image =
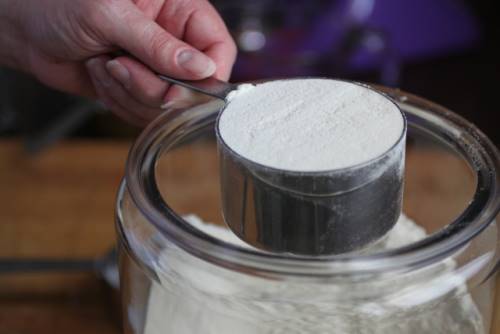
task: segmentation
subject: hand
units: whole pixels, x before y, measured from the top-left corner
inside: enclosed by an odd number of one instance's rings
[[[156,115],[166,103],[177,97],[181,90],[176,90],[157,78],[151,70],[183,79],[196,80],[213,75],[222,80],[228,80],[235,57],[236,48],[222,20],[214,8],[205,0],[23,0],[2,0],[0,7],[9,4],[9,16],[17,35],[28,41],[21,53],[26,55],[27,70],[33,74],[43,83],[59,90],[92,97],[96,96],[113,111],[121,117],[135,124],[143,125]],[[113,59],[108,54],[122,49],[134,57],[124,56]]]

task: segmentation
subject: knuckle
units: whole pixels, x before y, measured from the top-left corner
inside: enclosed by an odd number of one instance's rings
[[[167,56],[171,58],[166,61],[170,61],[173,55],[169,55],[173,49],[174,43],[172,39],[166,34],[159,33],[153,24],[149,24],[145,29],[145,40],[149,42],[145,44],[150,48],[151,57],[154,59],[163,59]]]
[[[112,11],[118,9],[123,6],[119,5],[124,2],[123,1],[117,0],[96,0],[92,1],[86,1],[93,4],[93,7],[99,10],[105,10],[103,11],[110,10]]]
[[[93,1],[83,1],[84,5],[79,8],[79,10],[83,17],[91,22],[96,23],[100,23],[104,19],[105,15],[111,11],[110,5],[108,4],[109,0],[95,0]]]
[[[99,26],[106,26],[108,22],[112,22],[117,19],[117,17],[125,15],[123,3],[120,4],[121,1],[115,0],[92,0],[94,1],[83,0],[82,2],[84,3],[79,10],[81,10],[81,17],[82,17],[93,25],[98,27]]]

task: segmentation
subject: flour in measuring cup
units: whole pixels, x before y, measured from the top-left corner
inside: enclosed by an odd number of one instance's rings
[[[238,273],[206,262],[174,246],[164,250],[158,262],[157,272],[161,283],[154,282],[151,287],[143,333],[148,334],[172,333],[181,334],[276,334],[287,333],[315,334],[324,333],[347,334],[444,334],[450,333],[473,334],[485,334],[481,316],[461,277],[453,271],[456,263],[452,260],[444,260],[432,266],[389,280],[373,280],[364,284],[346,281],[315,284],[311,283],[280,281]],[[384,241],[377,246],[383,249],[396,248],[422,239],[427,235],[423,229],[403,215]],[[188,216],[187,220],[196,228],[218,239],[243,247],[249,247],[227,229],[203,222],[195,216]]]
[[[404,131],[405,121],[397,106],[388,98],[364,86],[344,81],[325,79],[295,79],[272,81],[256,85],[244,84],[227,96],[228,102],[219,119],[218,126],[219,134],[227,146],[240,155],[259,164],[284,170],[297,171],[321,171],[345,168],[366,162],[382,155],[397,143]]]

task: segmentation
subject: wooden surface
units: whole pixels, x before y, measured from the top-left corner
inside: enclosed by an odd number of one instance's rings
[[[115,242],[114,225],[114,202],[117,189],[122,175],[129,144],[125,142],[70,142],[58,145],[37,156],[27,156],[17,141],[1,141],[0,149],[0,257],[30,258],[37,257],[83,259],[101,256],[109,250]],[[118,309],[112,304],[111,291],[91,273],[80,273],[0,275],[0,333],[91,333],[96,334],[119,333]]]
[[[1,140],[0,148],[0,257],[28,258],[43,257],[81,259],[98,257],[106,253],[114,243],[114,206],[115,196],[122,174],[130,142],[70,141],[59,144],[37,156],[27,156],[17,140]],[[7,333],[87,333],[102,334],[120,333],[119,309],[115,301],[116,294],[90,272],[86,273],[0,275],[0,334]],[[202,151],[179,153],[175,158],[174,173],[193,167],[191,158],[203,155]],[[184,195],[184,200],[177,204],[181,211],[189,211],[192,204],[203,200],[203,196],[193,193]],[[442,192],[433,192],[439,196],[453,196],[462,192],[464,197],[469,192],[460,190],[460,182],[444,186]],[[435,200],[431,198],[428,202],[405,208],[416,215],[432,206]],[[425,192],[427,187],[437,187],[416,182],[414,192]],[[173,188],[180,189],[182,182],[182,172],[174,180]],[[493,333],[500,334],[500,318],[496,317]],[[201,184],[199,189],[214,189],[210,184]],[[452,207],[450,212],[435,213],[441,215],[453,214],[456,210]],[[215,220],[215,216],[207,209],[207,218]],[[207,207],[214,208],[214,203],[207,203]],[[209,164],[216,164],[216,159]]]

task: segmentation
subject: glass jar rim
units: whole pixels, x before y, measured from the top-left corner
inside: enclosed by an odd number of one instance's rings
[[[131,148],[127,162],[125,178],[119,194],[118,204],[126,186],[134,203],[144,217],[159,233],[182,249],[199,258],[230,269],[259,275],[308,277],[353,275],[358,274],[377,274],[389,271],[416,268],[433,263],[449,256],[461,248],[482,231],[493,221],[500,210],[500,155],[497,149],[482,132],[466,120],[443,107],[419,97],[402,91],[375,85],[371,86],[391,97],[401,108],[431,125],[444,131],[467,161],[471,164],[478,180],[473,199],[458,218],[439,231],[418,242],[395,249],[372,254],[349,254],[314,256],[303,256],[275,253],[269,253],[237,246],[223,241],[202,232],[190,225],[163,200],[156,187],[155,166],[159,157],[176,143],[190,125],[189,119],[185,123],[174,122],[179,113],[164,113],[151,123],[142,133]],[[194,131],[214,122],[219,109],[208,115],[202,115],[203,121]],[[170,131],[164,130],[167,124],[172,125]],[[224,101],[218,101],[221,108]]]

